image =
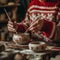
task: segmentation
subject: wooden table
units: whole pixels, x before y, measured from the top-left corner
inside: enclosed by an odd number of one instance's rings
[[[21,53],[21,51],[25,50],[25,52],[27,52],[27,53],[23,53],[27,55],[31,59],[28,59],[28,60],[51,60],[51,58],[53,58],[59,55],[60,56],[60,50],[57,49],[57,50],[52,49],[52,50],[47,50],[43,52],[36,53],[36,52],[30,53],[29,51],[26,51],[26,50],[30,50],[28,49],[28,45],[24,45],[26,47],[22,48],[23,47],[23,45],[21,45],[19,46],[19,45],[16,46],[16,45],[13,44],[12,43],[10,43],[11,46],[6,49],[13,49],[9,52],[9,51],[4,51],[8,56],[4,57],[4,58],[1,58],[1,56],[0,56],[0,60],[2,60],[7,58],[7,60],[9,60],[8,58],[9,58],[10,55],[13,55],[14,53],[20,52]],[[3,42],[3,43],[6,43],[6,42]],[[27,49],[26,48],[27,47]],[[8,44],[9,45],[9,44]],[[31,58],[30,57],[31,57]],[[40,58],[39,58],[40,57]],[[11,59],[10,60],[11,60]]]

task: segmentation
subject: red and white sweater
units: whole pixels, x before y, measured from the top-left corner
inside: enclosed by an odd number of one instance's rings
[[[45,20],[45,22],[43,28],[42,28],[43,34],[46,35],[47,37],[52,38],[53,35],[54,33],[54,30],[55,30],[55,23],[52,21],[55,15],[56,12],[56,9],[57,9],[57,4],[58,4],[58,2],[40,2],[39,0],[34,0],[30,3],[27,13],[26,13],[26,17],[25,20],[22,22],[21,23],[24,24],[23,28],[25,28],[26,29],[26,27],[25,26],[27,26],[26,23],[30,23],[31,24],[33,21],[36,21],[38,17],[39,19],[41,19],[41,20]],[[20,32],[22,27],[18,23],[19,27],[18,27],[18,31],[20,30]],[[60,10],[58,11],[58,15],[57,15],[59,17],[60,16]],[[29,16],[29,19],[28,16]],[[24,29],[23,30],[24,30]]]

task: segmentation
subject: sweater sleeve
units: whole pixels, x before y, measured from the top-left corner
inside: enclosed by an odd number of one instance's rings
[[[20,32],[25,32],[27,28],[28,28],[32,21],[30,17],[30,13],[29,10],[34,3],[34,1],[32,1],[29,5],[25,18],[23,21],[17,24],[18,26],[18,27],[17,31]]]

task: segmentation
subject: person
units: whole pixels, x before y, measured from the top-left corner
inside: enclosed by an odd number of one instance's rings
[[[59,4],[58,0],[32,0],[32,1],[29,5],[28,11],[27,11],[25,19],[21,22],[19,23],[17,23],[18,28],[17,29],[18,32],[25,32],[26,30],[31,31],[33,31],[37,33],[38,34],[42,33],[44,36],[50,39],[53,38],[55,31],[55,25],[56,25],[54,21],[55,19],[55,22],[58,18],[59,20],[60,15],[59,6],[58,8]],[[17,30],[13,28],[13,24],[10,20],[8,23],[8,30],[13,32]],[[39,24],[39,22],[40,22],[40,23]],[[39,25],[40,24],[42,25]],[[49,41],[49,40],[48,39],[48,41]]]

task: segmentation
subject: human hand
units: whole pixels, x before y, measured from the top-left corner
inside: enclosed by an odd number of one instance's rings
[[[8,21],[7,27],[8,25],[8,30],[11,32],[16,32],[16,29],[14,27],[14,23],[12,21]]]
[[[39,30],[40,31],[42,29],[44,22],[43,20],[39,20],[34,23],[32,24],[31,25],[29,28],[30,31],[34,31],[32,30],[37,31]]]

